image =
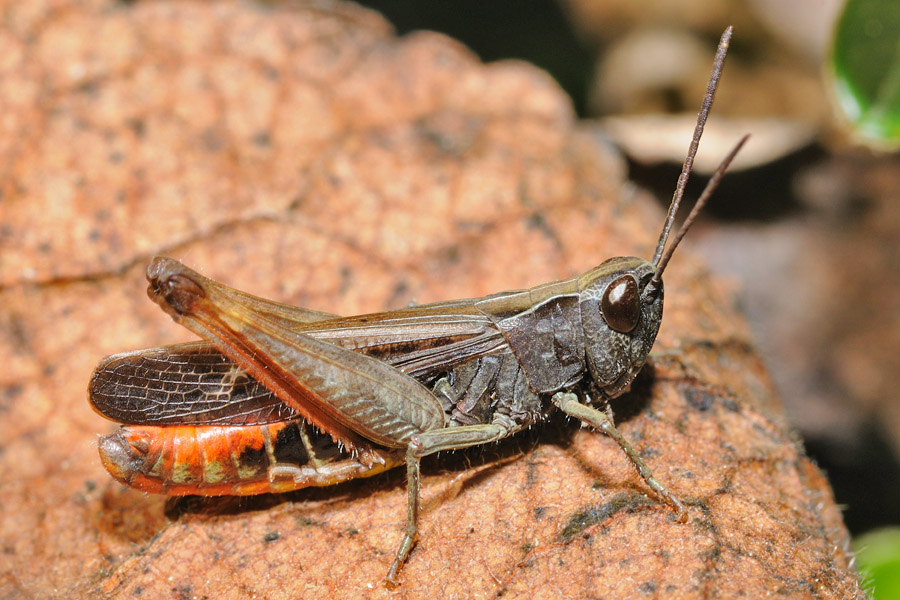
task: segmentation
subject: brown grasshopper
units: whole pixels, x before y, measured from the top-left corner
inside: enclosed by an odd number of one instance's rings
[[[170,258],[155,258],[148,269],[149,294],[174,320],[207,340],[108,357],[94,371],[88,392],[98,413],[127,425],[99,442],[102,462],[116,479],[138,489],[172,495],[240,495],[284,491],[370,476],[406,463],[408,484],[407,528],[387,577],[393,582],[417,539],[420,459],[431,454],[499,441],[545,419],[554,407],[609,435],[617,442],[649,487],[685,521],[686,509],[658,480],[613,423],[607,401],[623,393],[644,365],[660,326],[663,304],[663,273],[673,253],[746,138],[723,161],[672,242],[666,246],[719,79],[732,29],[723,35],[688,154],[652,261],[631,257],[611,258],[579,277],[475,299],[449,301],[360,316],[340,317],[268,301],[213,282]],[[590,406],[599,401],[606,411]]]

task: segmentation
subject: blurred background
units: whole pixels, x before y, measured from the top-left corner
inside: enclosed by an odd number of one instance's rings
[[[721,277],[731,281],[776,380],[791,421],[802,436],[807,451],[827,473],[854,539],[874,554],[883,544],[863,534],[900,524],[900,158],[896,152],[900,100],[900,3],[823,0],[658,0],[636,3],[626,0],[532,0],[507,4],[467,0],[408,3],[396,0],[362,2],[384,14],[401,33],[422,29],[441,31],[467,45],[485,61],[518,58],[547,70],[566,90],[586,127],[621,147],[630,159],[631,180],[653,192],[662,204],[668,202],[686,150],[719,35],[730,23],[736,30],[718,97],[700,152],[689,196],[695,198],[710,171],[741,135],[750,132],[753,138],[720,188],[689,242]],[[884,580],[872,584],[881,598],[892,597]],[[895,549],[886,572],[899,572]],[[879,568],[868,566],[868,578]]]

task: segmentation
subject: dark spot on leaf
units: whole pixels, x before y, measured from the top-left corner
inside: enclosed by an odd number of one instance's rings
[[[2,394],[0,394],[0,413],[9,410],[10,406],[21,396],[23,389],[21,384],[14,383],[2,388]]]
[[[590,527],[606,520],[618,512],[633,508],[637,505],[645,505],[649,502],[644,496],[634,493],[624,493],[615,496],[609,502],[596,506],[592,506],[572,516],[559,535],[561,541],[567,541]]]
[[[693,572],[693,578],[698,581],[703,582],[712,580],[714,575],[713,571],[710,569],[701,569]]]
[[[639,585],[638,588],[641,593],[648,595],[654,594],[657,591],[658,587],[656,583],[652,581],[648,581]]]
[[[712,562],[716,562],[720,557],[721,553],[721,549],[717,544],[704,551],[700,555],[701,558],[708,560]]]
[[[91,96],[96,96],[98,89],[98,83],[93,80],[85,80],[78,85],[76,89],[86,95]]]
[[[146,122],[142,119],[133,119],[128,122],[128,126],[133,132],[137,137],[144,137],[146,130]]]
[[[740,405],[733,399],[729,397],[721,397],[720,400],[723,407],[727,410],[731,412],[737,413],[740,409]]]
[[[190,600],[193,594],[192,592],[192,588],[190,585],[182,586],[171,589],[179,600]]]
[[[410,286],[406,280],[400,280],[395,285],[388,302],[391,305],[402,305],[408,302]]]
[[[270,532],[265,534],[264,539],[263,537],[264,542],[268,543],[276,541],[281,537],[281,532]]]
[[[338,295],[342,295],[346,293],[352,283],[353,275],[353,270],[343,265],[339,271],[340,283],[338,291]]]
[[[259,147],[263,148],[267,148],[271,147],[271,137],[268,131],[260,131],[255,134],[252,138],[253,144]]]
[[[714,531],[715,529],[711,521],[707,519],[698,519],[693,521],[694,525],[698,530],[703,531]]]
[[[643,448],[640,452],[641,457],[646,461],[652,461],[656,458],[661,454],[659,450],[654,448]],[[636,435],[631,439],[635,440],[639,440],[644,436],[638,436]]]
[[[683,395],[690,406],[699,411],[704,412],[709,410],[713,405],[715,401],[715,396],[706,391],[689,388],[689,389],[684,390]]]
[[[556,232],[549,224],[541,213],[535,213],[527,218],[527,226],[542,233],[545,237],[551,241],[557,249],[562,249],[563,245]]]

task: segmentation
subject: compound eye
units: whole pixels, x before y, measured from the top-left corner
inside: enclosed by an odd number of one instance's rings
[[[629,333],[637,326],[640,316],[640,297],[637,283],[632,275],[622,275],[611,283],[605,291],[600,304],[602,314],[607,324],[614,330],[621,333]]]

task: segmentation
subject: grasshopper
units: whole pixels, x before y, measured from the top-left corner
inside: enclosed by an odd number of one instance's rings
[[[663,304],[663,273],[676,248],[747,137],[743,138],[722,162],[671,243],[667,243],[718,82],[732,31],[730,27],[722,36],[694,134],[652,261],[633,257],[613,257],[579,277],[481,298],[441,302],[346,318],[272,302],[216,283],[170,258],[154,258],[148,269],[149,297],[174,319],[206,340],[110,356],[98,365],[89,384],[89,397],[95,411],[125,426],[100,440],[99,449],[104,466],[118,480],[137,489],[171,495],[242,495],[285,491],[371,476],[405,463],[407,471],[408,506],[405,532],[387,576],[394,583],[417,538],[421,459],[434,453],[496,442],[545,419],[555,408],[613,437],[652,491],[674,510],[681,523],[688,517],[684,505],[663,486],[614,424],[608,401],[624,392],[644,365],[660,326]]]

